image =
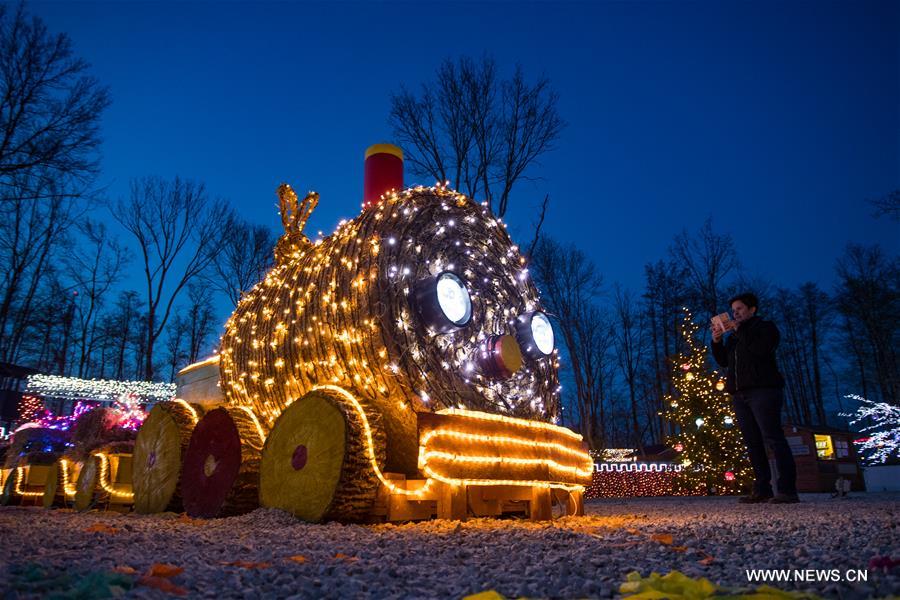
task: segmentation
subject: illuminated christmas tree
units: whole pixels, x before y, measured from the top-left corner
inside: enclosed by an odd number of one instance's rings
[[[701,490],[716,494],[733,494],[746,490],[752,481],[752,471],[731,404],[722,379],[708,364],[708,346],[701,341],[700,330],[689,311],[685,309],[685,314],[679,330],[686,343],[686,350],[673,359],[672,379],[676,393],[665,398],[668,409],[664,416],[672,423],[674,433],[669,439],[669,443],[679,454],[685,467],[679,479],[679,486],[692,490]]]

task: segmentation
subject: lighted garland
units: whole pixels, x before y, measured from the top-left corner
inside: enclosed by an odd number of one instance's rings
[[[707,362],[708,348],[700,341],[699,328],[688,310],[684,308],[684,316],[680,326],[680,332],[687,345],[687,351],[677,356],[673,361],[672,378],[677,394],[666,396],[665,401],[669,408],[663,415],[675,426],[676,433],[668,441],[679,452],[683,464],[690,467],[676,481],[691,490],[701,485],[711,493],[735,493],[746,489],[752,480],[752,470],[745,454],[744,446],[729,397],[724,391],[717,373],[709,369]]]
[[[597,464],[591,484],[585,489],[585,499],[602,498],[645,497],[702,495],[707,493],[706,486],[702,483],[687,478],[687,471],[682,465],[634,463],[605,463]]]
[[[228,403],[251,408],[267,432],[286,405],[317,385],[335,385],[351,391],[382,414],[387,438],[387,469],[414,472],[417,446],[415,412],[461,406],[477,410],[550,420],[558,415],[558,364],[555,352],[545,359],[525,361],[524,366],[509,379],[492,379],[479,371],[475,359],[487,336],[511,333],[517,316],[540,309],[537,291],[524,268],[524,260],[501,224],[486,207],[442,187],[416,188],[392,194],[351,221],[342,222],[334,234],[313,244],[301,232],[319,197],[311,193],[301,204],[287,185],[280,189],[282,216],[286,231],[276,249],[276,264],[261,283],[243,297],[226,326],[221,355],[221,380]],[[449,269],[465,280],[472,303],[472,322],[454,333],[436,334],[418,315],[413,300],[416,284]]]
[[[591,481],[594,465],[590,456],[582,447],[582,437],[568,429],[547,423],[513,418],[507,416],[456,409],[446,409],[439,412],[449,418],[442,422],[432,423],[420,421],[419,469],[430,478],[454,485],[507,485],[562,489],[568,491],[583,491],[583,484]]]
[[[55,375],[36,374],[28,376],[25,393],[46,397],[70,399],[85,399],[115,402],[124,396],[132,396],[144,403],[156,402],[171,399],[175,394],[175,384],[158,382],[134,381],[122,381],[99,379],[93,379],[89,380]]]

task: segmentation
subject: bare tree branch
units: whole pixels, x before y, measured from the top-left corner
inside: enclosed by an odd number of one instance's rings
[[[513,188],[542,155],[551,150],[565,125],[557,111],[558,97],[545,77],[532,84],[527,83],[519,66],[510,80],[499,80],[494,60],[486,56],[479,63],[466,56],[455,61],[447,58],[438,69],[436,82],[423,84],[421,96],[417,97],[405,88],[391,98],[390,123],[399,142],[405,146],[407,161],[413,173],[430,176],[441,182],[448,180],[459,190],[471,197],[483,196],[497,216],[503,217],[508,208]]]
[[[98,169],[99,126],[101,114],[110,103],[109,91],[87,74],[88,63],[73,56],[70,39],[64,34],[52,35],[40,19],[26,16],[23,3],[14,14],[9,14],[6,6],[0,6],[0,188],[13,188],[18,197],[42,198],[47,190],[46,182],[53,181],[58,189],[82,188],[92,180]],[[27,173],[31,187],[22,190],[22,181],[15,178]]]
[[[146,347],[143,377],[151,381],[154,375],[153,356],[155,343],[161,335],[172,312],[173,306],[182,289],[210,266],[220,246],[225,225],[230,220],[230,211],[210,203],[203,185],[176,177],[172,182],[157,178],[148,178],[132,181],[130,199],[119,201],[112,211],[114,218],[135,237],[140,251],[145,275],[147,308]]]

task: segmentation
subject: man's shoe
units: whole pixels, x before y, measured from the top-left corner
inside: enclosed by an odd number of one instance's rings
[[[775,496],[768,500],[769,503],[774,504],[791,504],[800,502],[799,498],[797,494],[786,494],[780,493],[775,495]]]
[[[770,495],[762,495],[753,493],[747,496],[741,497],[738,502],[744,504],[749,504],[764,503],[770,501],[773,497]]]

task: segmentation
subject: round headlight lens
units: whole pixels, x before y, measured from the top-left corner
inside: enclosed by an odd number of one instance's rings
[[[447,270],[435,276],[422,280],[416,286],[414,303],[417,307],[419,313],[426,325],[438,333],[447,333],[459,330],[467,325],[472,320],[472,301],[464,281],[457,275]]]
[[[515,326],[516,337],[525,355],[534,360],[545,358],[553,353],[555,342],[554,332],[549,319],[543,312],[537,311],[523,314],[518,317]]]
[[[471,316],[471,300],[465,285],[460,278],[452,273],[445,272],[438,277],[436,286],[438,302],[442,312],[447,318],[456,325],[464,325]]]
[[[551,323],[544,313],[537,312],[532,316],[531,323],[531,331],[533,340],[538,349],[545,355],[551,354],[554,348],[554,334]]]

